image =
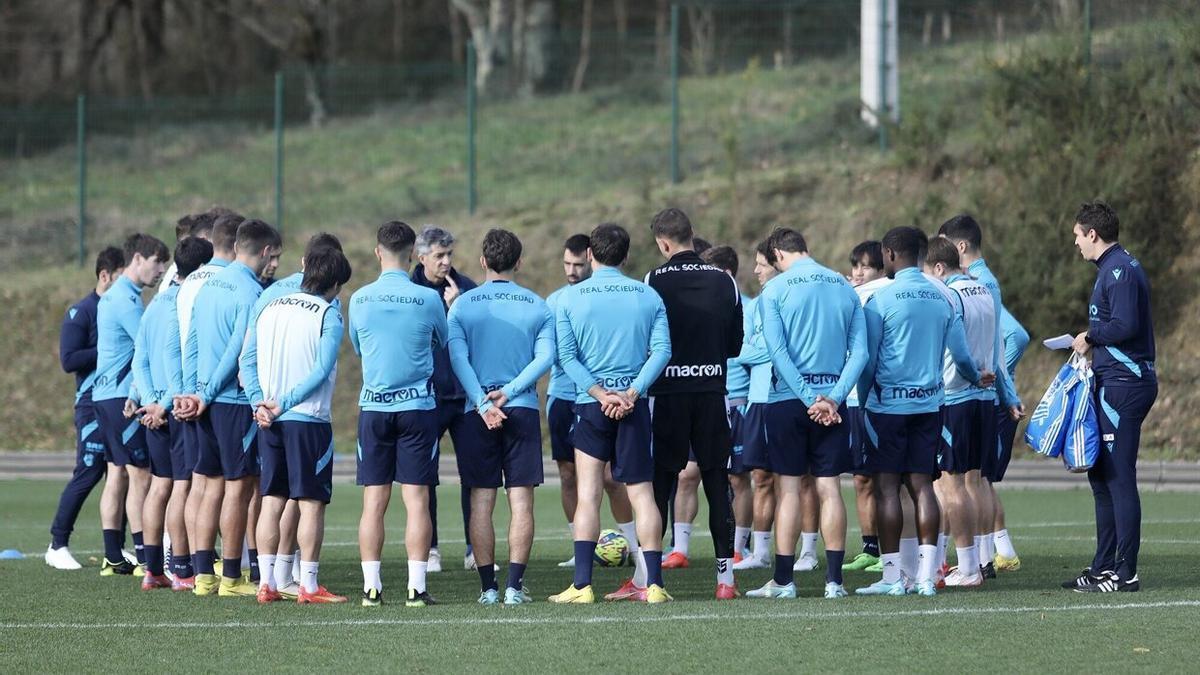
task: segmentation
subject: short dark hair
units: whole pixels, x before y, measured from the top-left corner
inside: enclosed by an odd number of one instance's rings
[[[342,252],[343,249],[339,239],[335,235],[325,232],[321,232],[312,236],[306,244],[305,255],[318,248],[333,248]]]
[[[654,216],[651,222],[651,231],[656,238],[663,238],[673,242],[683,244],[691,241],[694,237],[692,225],[686,214],[682,210],[675,208],[669,208],[661,211]]]
[[[186,214],[178,219],[176,223],[175,232],[177,241],[181,240],[191,235],[191,232],[196,216],[190,214]]]
[[[238,252],[249,253],[256,253],[265,248],[276,248],[282,245],[281,237],[279,233],[274,227],[259,219],[251,219],[243,222],[238,227],[235,247]]]
[[[732,247],[723,245],[710,248],[701,254],[701,258],[707,263],[731,274],[736,276],[739,266],[739,261],[737,253]]]
[[[590,233],[590,246],[593,258],[601,265],[614,266],[619,266],[625,261],[628,255],[630,244],[630,237],[628,232],[620,225],[613,223],[601,223]]]
[[[1084,234],[1093,230],[1101,240],[1107,243],[1117,242],[1119,238],[1119,219],[1114,209],[1105,202],[1097,200],[1092,202],[1086,202],[1081,205],[1075,216],[1075,222],[1081,226]]]
[[[801,233],[792,229],[783,227],[776,227],[771,233],[768,239],[768,243],[770,248],[792,253],[807,253],[808,249],[806,241]]]
[[[482,254],[489,269],[494,272],[501,273],[514,269],[521,257],[522,251],[522,244],[516,235],[506,230],[500,229],[491,229],[485,235],[482,246]]]
[[[213,222],[211,239],[215,251],[230,251],[234,250],[237,240],[238,229],[245,219],[240,214],[225,214],[215,218]]]
[[[884,236],[881,243],[882,248],[891,250],[896,256],[916,265],[922,251],[926,247],[927,237],[921,230],[911,227],[903,226],[891,229]]]
[[[379,227],[377,234],[377,243],[384,249],[392,254],[398,254],[408,249],[412,249],[416,241],[416,234],[408,224],[400,221],[388,221]]]
[[[982,230],[977,221],[970,214],[958,214],[941,225],[937,233],[939,236],[943,236],[955,242],[967,241],[969,251],[980,251],[982,244]]]
[[[849,260],[852,265],[865,265],[878,270],[882,270],[883,266],[882,247],[880,242],[875,240],[866,240],[855,246],[851,252]]]
[[[144,258],[155,258],[162,262],[168,261],[170,256],[169,250],[163,242],[155,237],[144,233],[134,233],[125,240],[123,247],[124,257],[127,264],[132,261],[135,254],[139,254]]]
[[[564,250],[570,252],[574,255],[583,255],[590,246],[590,240],[587,234],[580,233],[569,236],[564,243]]]
[[[199,236],[208,234],[210,239],[217,216],[210,212],[192,215],[188,236]]]
[[[210,241],[196,237],[187,237],[180,241],[175,248],[174,257],[177,269],[177,274],[181,277],[185,278],[198,268],[210,261],[213,255],[213,247]]]
[[[123,250],[113,246],[108,246],[99,252],[96,259],[95,270],[96,277],[99,278],[101,272],[107,272],[111,275],[124,268],[126,264]]]
[[[304,255],[304,270],[301,288],[305,292],[323,296],[336,286],[344,285],[350,280],[352,273],[351,266],[341,249],[327,246],[311,249]]]
[[[940,263],[952,270],[961,268],[961,259],[956,245],[950,239],[938,236],[928,241],[925,263],[930,266]]]
[[[756,245],[756,253],[762,255],[769,265],[775,265],[777,261],[769,238],[763,240]]]
[[[701,255],[714,247],[713,245],[705,239],[698,237],[693,237],[693,250],[697,255]]]

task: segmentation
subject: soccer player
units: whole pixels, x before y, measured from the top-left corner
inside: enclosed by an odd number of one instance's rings
[[[156,295],[145,311],[136,336],[133,364],[134,380],[141,406],[136,412],[144,428],[149,457],[151,485],[143,507],[143,534],[147,569],[142,581],[142,589],[173,588],[173,581],[164,574],[164,529],[169,530],[175,574],[184,587],[192,577],[189,544],[183,517],[183,500],[174,493],[186,491],[186,484],[191,476],[191,467],[186,465],[179,422],[168,417],[173,406],[173,397],[182,387],[182,372],[177,350],[168,349],[170,345],[179,345],[172,331],[170,318],[177,314],[176,301],[180,282],[212,257],[212,243],[201,238],[185,237],[178,242],[171,267],[177,275],[170,286]]]
[[[182,242],[186,238],[194,236],[207,240],[211,238],[212,224],[219,214],[228,210],[216,208],[201,214],[182,216],[176,223],[176,243]],[[157,288],[157,293],[162,293],[177,282],[178,271],[176,262],[172,260]]]
[[[129,397],[133,378],[131,370],[136,336],[143,313],[142,290],[156,283],[163,272],[169,253],[162,242],[149,235],[139,233],[129,236],[124,243],[125,268],[109,290],[101,296],[97,306],[97,364],[93,400],[99,428],[107,448],[107,477],[101,501],[101,516],[105,548],[101,576],[143,573],[145,563],[142,536],[142,506],[149,486],[148,459],[144,433],[138,421],[129,419],[136,407]],[[137,570],[122,557],[123,521],[126,516],[129,520],[138,561]]]
[[[480,262],[487,279],[483,285],[464,293],[448,313],[449,347],[453,370],[468,396],[465,442],[455,448],[464,485],[470,489],[472,499],[470,537],[481,582],[480,604],[491,605],[500,603],[495,567],[495,531],[492,521],[498,487],[505,486],[510,512],[508,543],[509,563],[503,604],[512,605],[532,602],[522,584],[534,533],[533,489],[543,482],[541,428],[536,383],[554,362],[555,344],[553,317],[543,299],[513,282],[520,268],[522,247],[518,238],[508,230],[492,229],[484,237]]]
[[[862,308],[852,288],[841,275],[817,263],[809,254],[806,242],[798,231],[778,227],[768,239],[782,274],[764,289],[759,302],[765,341],[776,373],[766,411],[766,431],[771,443],[771,464],[780,486],[776,523],[775,577],[759,589],[748,593],[749,597],[794,598],[793,561],[800,511],[800,478],[808,474],[815,478],[827,564],[824,598],[835,599],[848,595],[842,585],[846,516],[840,492],[840,474],[851,469],[849,425],[844,422],[844,398],[856,383],[866,362],[866,340]]]
[[[732,508],[735,523],[734,536],[734,566],[743,559],[750,536],[753,517],[753,491],[750,480],[750,473],[743,463],[743,423],[742,412],[746,406],[750,382],[748,367],[739,364],[736,356],[727,359],[726,385],[727,391],[726,402],[732,446],[729,470],[729,480],[733,491]],[[736,251],[728,246],[718,246],[704,252],[701,257],[704,262],[724,271],[736,280],[739,263]],[[744,312],[752,300],[742,293],[741,301]],[[746,329],[747,315],[743,313],[743,343],[750,330]]]
[[[292,543],[280,550],[280,520],[289,501],[298,501],[300,513],[297,535],[301,550],[301,581],[297,598],[298,604],[346,602],[347,597],[331,593],[318,582],[319,558],[324,536],[324,513],[332,495],[332,464],[334,449],[331,422],[331,406],[336,377],[337,356],[343,332],[341,313],[332,303],[351,276],[351,267],[339,247],[310,247],[303,260],[304,273],[300,291],[270,300],[251,325],[239,365],[260,431],[258,442],[261,465],[260,490],[263,497],[257,539],[263,550],[292,552]],[[263,604],[284,599],[275,586],[272,560],[261,566],[262,583],[256,597]]]
[[[353,293],[349,310],[350,338],[356,353],[362,358],[362,386],[359,403],[357,483],[363,486],[363,510],[359,525],[359,546],[364,583],[362,606],[374,607],[382,604],[381,556],[385,533],[384,518],[391,495],[393,482],[400,482],[406,514],[405,547],[408,559],[408,582],[407,607],[422,607],[436,603],[425,587],[432,533],[430,493],[438,481],[439,440],[437,403],[432,383],[435,353],[447,343],[448,330],[442,294],[414,283],[409,275],[416,235],[408,224],[393,220],[379,227],[375,252],[381,268],[380,278]]]
[[[728,465],[732,449],[725,400],[725,371],[727,359],[738,355],[742,340],[742,304],[736,281],[723,271],[704,263],[693,249],[693,226],[684,212],[671,207],[656,214],[650,226],[660,253],[668,260],[647,275],[647,284],[660,295],[666,309],[672,344],[671,361],[651,387],[655,459],[654,493],[662,518],[666,522],[668,500],[679,473],[687,465],[689,452],[695,456],[709,509],[709,525],[716,555],[717,599],[733,599],[738,595],[733,572],[733,545],[734,523],[729,494]]]
[[[95,266],[97,281],[94,291],[68,309],[62,323],[60,334],[60,362],[64,371],[75,375],[76,385],[74,415],[77,443],[76,464],[71,478],[61,493],[58,507],[50,528],[51,540],[44,557],[46,564],[56,569],[74,570],[82,567],[68,549],[69,540],[80,511],[88,496],[105,474],[105,445],[94,410],[92,395],[96,377],[97,353],[97,308],[100,298],[120,277],[125,266],[123,250],[108,246],[98,254]]]
[[[859,401],[857,387],[853,387],[847,396],[846,403],[850,427],[856,507],[863,547],[861,552],[852,560],[842,565],[844,570],[882,571],[880,557],[879,541],[875,521],[874,487],[871,475],[865,470],[864,463],[865,438],[864,413]],[[860,301],[864,305],[877,290],[891,284],[893,280],[884,273],[881,243],[868,239],[855,246],[850,255],[851,270],[850,281]]]
[[[996,452],[995,393],[993,389],[974,387],[959,374],[952,355],[946,353],[943,366],[944,402],[941,412],[941,445],[939,451],[939,467],[942,472],[935,485],[940,491],[940,506],[956,545],[958,566],[950,570],[945,579],[945,585],[951,587],[979,587],[983,582],[982,566],[975,538],[979,519],[974,501],[968,496],[967,485],[979,483],[983,455]],[[998,321],[989,289],[962,273],[957,247],[948,239],[939,236],[929,241],[923,272],[936,278],[935,288],[942,292],[953,309],[956,321],[961,323],[972,360],[982,370],[993,371],[997,366],[994,338]]]
[[[206,484],[204,502],[197,518],[198,539],[194,554],[196,573],[194,593],[201,596],[216,593],[222,597],[256,596],[257,588],[248,576],[242,577],[242,550],[247,527],[249,503],[258,483],[258,452],[254,441],[258,428],[249,402],[238,378],[238,361],[251,319],[251,311],[262,290],[258,280],[267,268],[277,266],[282,248],[278,230],[261,220],[249,219],[237,226],[234,261],[204,283],[195,299],[185,350],[184,394],[175,404],[182,418],[198,420],[199,454],[195,470],[213,482],[223,480],[223,493]],[[219,581],[215,572],[214,538],[219,524],[213,521],[218,512],[222,547],[222,569]]]
[[[173,415],[178,422],[183,445],[184,465],[192,474],[184,495],[173,492],[172,500],[183,499],[184,520],[192,560],[172,557],[172,565],[186,565],[185,572],[191,569],[190,581],[173,581],[173,590],[194,590],[196,559],[201,540],[208,541],[208,548],[212,549],[224,488],[223,481],[215,478],[211,482],[205,474],[195,471],[200,452],[199,423],[180,413],[189,409],[183,399],[185,378],[181,378],[173,400]],[[245,218],[240,215],[222,210],[223,215],[215,215],[215,209],[199,216],[193,223],[192,236],[210,240],[213,250],[211,259],[184,279],[176,295],[176,316],[166,318],[169,323],[168,332],[177,338],[178,348],[174,341],[166,345],[168,361],[178,362],[182,374],[195,370],[194,359],[188,359],[184,349],[197,296],[206,282],[228,266],[234,259],[237,228]],[[201,537],[199,526],[210,481],[214,492],[208,503],[214,512],[204,518],[205,527],[215,529]]]
[[[1015,388],[1016,367],[1030,341],[1030,336],[1025,329],[1007,309],[1001,306],[1001,329],[1003,334],[1005,366],[1007,373]],[[994,564],[996,572],[1020,570],[1021,563],[1006,527],[1005,514],[1002,502],[997,492],[995,502],[993,543],[995,548]],[[1002,481],[1010,461],[1018,423],[1007,412],[998,409],[999,448],[997,461],[990,476],[984,478],[993,485]]]
[[[571,437],[576,418],[575,409],[576,390],[575,385],[559,364],[556,351],[547,391],[547,422],[553,459],[558,467],[561,485],[561,501],[571,535],[574,542],[574,516],[577,505],[577,495],[573,445]],[[556,312],[558,302],[565,290],[591,276],[591,270],[587,252],[590,242],[587,234],[574,234],[564,242],[563,266],[567,284],[549,295],[545,301],[552,314]],[[637,539],[632,510],[624,486],[613,479],[610,466],[605,468],[604,489],[608,496],[611,511],[618,527],[629,543],[632,555],[637,553]],[[644,568],[639,555],[634,558],[638,572],[630,583],[641,589],[645,588]],[[574,556],[558,564],[559,567],[574,567]]]
[[[770,466],[765,429],[764,412],[769,396],[773,374],[770,358],[763,339],[761,314],[757,311],[760,296],[745,304],[743,323],[744,335],[741,350],[736,360],[739,365],[749,368],[749,385],[746,410],[743,416],[743,466],[750,471],[753,485],[753,511],[752,536],[753,548],[750,555],[734,565],[735,570],[768,568],[771,564],[770,542],[776,507],[776,482]],[[754,273],[762,289],[779,274],[773,252],[767,240],[763,240],[756,248]]]
[[[593,556],[599,532],[599,511],[605,464],[611,461],[613,478],[625,484],[634,512],[639,545],[646,566],[647,584],[644,594],[634,594],[627,597],[655,604],[672,600],[663,587],[661,562],[662,518],[655,502],[651,415],[644,394],[671,358],[671,343],[665,308],[659,295],[649,286],[624,276],[620,270],[629,255],[629,233],[617,224],[605,223],[592,230],[588,255],[593,272],[592,277],[567,289],[556,311],[556,337],[559,362],[577,386],[574,439],[579,504],[575,516],[575,583],[549,600],[556,603],[593,603],[592,581]]]
[[[450,232],[433,225],[425,225],[415,241],[418,263],[412,272],[412,281],[419,285],[435,290],[443,301],[443,308],[447,314],[460,295],[476,287],[475,282],[455,269],[452,261],[456,239]],[[465,438],[466,395],[451,366],[448,348],[444,344],[434,354],[434,389],[438,403],[439,439],[448,432],[456,449]],[[442,568],[438,542],[437,510],[438,504],[436,488],[429,491],[432,525],[432,536],[428,572],[440,572]],[[469,489],[462,485],[460,492],[464,531],[469,533],[471,496]],[[463,567],[468,570],[476,569],[471,545],[468,541]]]
[[[980,373],[969,353],[962,327],[946,298],[923,275],[917,263],[928,242],[923,232],[909,226],[890,229],[882,241],[885,271],[896,282],[876,292],[864,306],[868,343],[868,362],[859,383],[859,395],[866,411],[866,467],[874,476],[883,579],[856,592],[863,595],[904,595],[908,592],[900,570],[901,500],[900,490],[903,483],[916,505],[916,522],[919,540],[916,592],[923,596],[935,596],[934,576],[940,515],[932,484],[941,429],[939,410],[944,397],[943,354],[949,349],[960,372],[967,381],[986,388],[996,379],[991,372]]]
[[[1097,549],[1091,565],[1076,579],[1063,585],[1080,592],[1133,592],[1141,589],[1136,567],[1140,541],[1141,510],[1136,478],[1136,463],[1142,425],[1157,396],[1158,386],[1154,365],[1155,347],[1149,283],[1142,265],[1119,242],[1119,220],[1115,211],[1103,201],[1083,203],[1074,218],[1075,244],[1084,259],[1095,263],[1098,270],[1089,305],[1089,328],[1075,337],[1073,349],[1084,356],[1090,353],[1097,385],[1094,394],[1103,446],[1094,467],[1088,473],[1096,507]]]
[[[981,227],[971,215],[961,214],[946,221],[939,229],[938,234],[951,240],[959,251],[961,263],[965,270],[991,292],[996,316],[1001,315],[1002,295],[998,281],[982,257],[983,236]],[[973,485],[968,482],[968,496],[976,504],[979,519],[977,545],[980,559],[983,564],[985,578],[995,578],[993,535],[997,497],[990,480],[996,472],[997,454],[993,452],[984,455],[981,472],[984,479]],[[1024,416],[1024,409],[1005,368],[1000,368],[997,373],[996,397],[998,406],[995,410],[996,417],[1007,416],[1016,421]],[[1003,353],[1003,341],[1001,329],[997,322],[995,337],[996,364]]]

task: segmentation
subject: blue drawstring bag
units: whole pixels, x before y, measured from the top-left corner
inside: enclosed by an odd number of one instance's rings
[[[1094,375],[1086,360],[1081,357],[1082,367],[1076,368],[1076,375],[1072,390],[1072,400],[1071,411],[1068,422],[1068,430],[1062,451],[1062,458],[1068,470],[1074,473],[1083,473],[1091,469],[1097,461],[1100,449],[1100,434],[1094,397]]]
[[[1069,424],[1075,404],[1074,395],[1079,377],[1080,366],[1087,368],[1086,359],[1074,353],[1070,360],[1060,370],[1052,381],[1030,417],[1024,436],[1026,442],[1035,452],[1050,457],[1057,457],[1062,454],[1069,428]]]

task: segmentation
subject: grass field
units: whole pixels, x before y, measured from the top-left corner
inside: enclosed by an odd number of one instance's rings
[[[1025,566],[975,591],[944,591],[937,597],[820,599],[822,572],[796,575],[803,597],[794,601],[713,601],[712,547],[700,514],[690,570],[666,570],[666,583],[677,602],[657,607],[628,603],[556,607],[543,599],[570,583],[570,573],[555,566],[571,550],[555,487],[537,491],[539,528],[526,582],[539,602],[522,608],[479,607],[477,574],[460,569],[464,543],[457,508],[457,486],[443,487],[442,548],[448,571],[430,576],[430,590],[444,605],[415,611],[394,603],[403,589],[402,508],[393,509],[383,574],[390,604],[373,611],[356,605],[299,607],[289,603],[260,607],[249,599],[200,598],[166,591],[142,593],[130,578],[100,578],[94,561],[82,572],[54,572],[40,561],[60,483],[12,480],[0,487],[0,548],[16,548],[31,556],[25,561],[0,561],[0,671],[302,671],[529,672],[580,671],[632,672],[931,671],[1079,672],[1103,670],[1180,671],[1195,669],[1195,635],[1200,598],[1192,570],[1200,533],[1197,494],[1156,493],[1143,495],[1142,593],[1098,596],[1070,593],[1057,586],[1088,562],[1093,544],[1090,495],[1085,491],[1005,491],[1010,530]],[[355,542],[359,490],[340,484],[329,513],[321,582],[357,601],[361,580]],[[95,497],[82,515],[73,546],[81,562],[100,554]],[[627,570],[596,570],[597,590],[612,590]],[[742,591],[764,584],[768,570],[739,573]],[[847,588],[865,585],[877,577],[866,573],[847,573]]]

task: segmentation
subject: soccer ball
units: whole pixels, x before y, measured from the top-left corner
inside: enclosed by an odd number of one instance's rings
[[[628,541],[619,531],[608,529],[601,532],[593,556],[595,564],[602,567],[619,567],[627,564],[630,559]]]

